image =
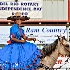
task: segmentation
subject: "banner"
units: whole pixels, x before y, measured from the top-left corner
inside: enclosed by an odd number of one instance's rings
[[[57,35],[60,35],[60,32],[63,36],[67,37],[66,26],[61,26],[63,27],[59,26],[24,26],[26,27],[21,27],[24,29],[26,36],[30,37],[34,37],[38,39],[39,40],[41,41],[39,42],[40,41],[36,41],[35,44],[46,44],[54,42],[55,39],[57,39]],[[9,39],[10,31],[10,27],[12,26],[0,26],[0,44],[7,44],[7,42]],[[33,41],[29,41],[31,42],[35,43]]]
[[[21,12],[22,17],[23,16],[27,16],[31,18],[42,18],[42,0],[33,0],[35,1],[31,0],[30,1],[16,2],[0,2],[0,19],[6,18],[10,16],[14,15],[15,12]]]
[[[57,68],[62,67],[59,69],[63,69],[70,68],[70,58],[64,55],[59,55],[59,56],[56,63],[53,67],[53,68]],[[68,59],[68,60],[67,61],[67,59]]]
[[[48,44],[48,43],[51,43],[53,42],[59,37],[57,37],[58,34],[60,36],[60,33],[67,38],[67,33],[66,33],[66,26],[25,26],[25,27],[22,27],[24,29],[26,36],[28,36],[28,37],[34,37],[37,38],[39,40],[40,40],[35,42],[35,44]],[[32,41],[33,42],[33,41]],[[39,41],[40,41],[40,42]]]
[[[10,33],[10,27],[12,26],[0,26],[0,44],[7,44],[7,42],[10,38],[9,39]]]

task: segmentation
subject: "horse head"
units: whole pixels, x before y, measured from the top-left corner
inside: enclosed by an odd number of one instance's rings
[[[58,35],[58,39],[56,39],[53,43],[49,44],[44,44],[46,45],[42,48],[41,52],[42,54],[42,58],[41,63],[45,65],[50,68],[54,68],[53,67],[55,64],[59,56],[58,57],[59,54],[69,56],[70,54],[70,45],[69,41],[67,41],[65,37],[60,35],[59,37]]]
[[[66,36],[58,36],[58,40],[59,40],[61,47],[60,45],[59,52],[60,54],[65,55],[69,57],[70,55],[70,42],[64,37]]]

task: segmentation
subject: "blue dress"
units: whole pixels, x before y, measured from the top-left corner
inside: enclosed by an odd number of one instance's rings
[[[40,55],[41,57],[40,49],[38,49],[36,45],[32,43],[26,41],[25,43],[19,43],[11,40],[12,37],[14,37],[20,40],[21,40],[22,36],[23,34],[24,36],[24,30],[19,28],[17,24],[14,24],[10,29],[10,38],[11,44],[6,45],[3,49],[0,50],[0,67],[2,67],[2,69],[6,70],[11,69],[9,70],[14,69],[20,69],[21,68],[23,70],[33,70],[39,66],[40,62]]]

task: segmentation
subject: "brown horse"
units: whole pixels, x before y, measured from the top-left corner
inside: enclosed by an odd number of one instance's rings
[[[59,53],[60,54],[65,55],[69,57],[70,53],[70,44],[63,35],[63,37],[59,36],[61,37],[58,36],[58,40],[57,38],[53,43],[45,45],[41,51],[42,55],[41,63],[42,65],[40,66],[45,68],[39,68],[39,70],[44,70],[50,68],[48,69],[52,69],[56,62],[58,58]]]

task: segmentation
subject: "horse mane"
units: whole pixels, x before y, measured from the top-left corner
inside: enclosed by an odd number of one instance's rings
[[[58,43],[58,39],[56,39],[53,43],[49,44],[46,44],[43,48],[41,52],[42,53],[42,57],[45,57],[46,55],[49,56],[54,50],[55,52],[56,47]]]

